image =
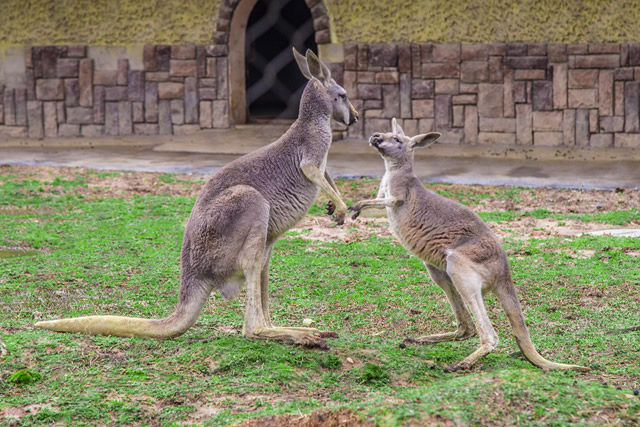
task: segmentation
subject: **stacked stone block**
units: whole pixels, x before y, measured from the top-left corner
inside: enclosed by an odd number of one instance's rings
[[[389,130],[392,116],[401,119],[406,133],[415,134],[434,130],[443,133],[442,142],[449,143],[600,147],[640,147],[640,45],[632,44],[455,44],[345,44],[344,84],[363,120],[349,131],[350,136],[367,137],[373,132]]]
[[[25,55],[26,89],[5,89],[0,82],[0,136],[27,137],[33,138],[85,136],[150,135],[190,134],[205,128],[229,128],[227,68],[227,57],[217,55],[208,45],[145,45],[143,56],[143,70],[132,69],[127,58],[118,59],[116,69],[97,69],[94,60],[89,57],[87,46],[60,46],[28,47]]]
[[[444,143],[598,147],[640,147],[640,44],[526,44],[522,43],[468,44],[348,44],[344,44],[344,63],[329,63],[334,78],[344,86],[362,119],[348,130],[348,135],[367,138],[372,132],[389,130],[392,116],[401,120],[407,134],[440,131]],[[219,21],[216,45],[148,45],[144,47],[141,70],[132,68],[127,58],[120,58],[113,70],[97,67],[86,46],[41,46],[28,48],[25,57],[25,86],[20,88],[6,88],[0,81],[0,137],[44,137],[189,134],[204,129],[230,127],[227,34],[228,21]],[[324,29],[323,1],[307,0],[316,12],[314,23],[319,29]]]

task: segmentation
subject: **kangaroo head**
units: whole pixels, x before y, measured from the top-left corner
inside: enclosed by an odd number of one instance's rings
[[[386,160],[390,160],[395,162],[402,161],[412,161],[413,157],[413,150],[418,147],[425,147],[434,143],[442,134],[433,132],[417,135],[412,137],[406,136],[403,130],[394,117],[392,120],[392,132],[388,133],[375,133],[369,138],[370,145],[377,149],[380,155]]]
[[[307,50],[305,57],[293,48],[294,57],[302,73],[310,82],[308,86],[313,84],[317,90],[315,91],[320,99],[313,99],[316,104],[320,103],[327,107],[330,111],[331,118],[346,125],[350,125],[354,123],[358,120],[358,113],[348,99],[345,89],[336,83],[331,77],[331,73],[328,67],[323,63],[319,59],[311,50]]]

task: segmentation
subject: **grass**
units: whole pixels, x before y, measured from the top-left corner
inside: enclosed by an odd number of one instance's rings
[[[640,240],[608,236],[540,239],[508,236],[505,243],[533,341],[546,358],[591,366],[593,373],[541,372],[519,356],[504,315],[494,298],[487,296],[487,308],[500,336],[499,348],[469,372],[446,374],[443,368],[473,352],[478,339],[430,346],[397,346],[403,338],[454,329],[453,317],[441,290],[428,279],[424,267],[392,239],[373,236],[348,243],[308,241],[295,232],[277,243],[271,260],[270,289],[273,322],[283,325],[301,325],[303,318],[313,318],[320,328],[339,332],[328,352],[242,338],[243,298],[228,303],[214,292],[195,326],[182,336],[170,341],[61,334],[32,328],[35,320],[94,314],[116,314],[147,317],[164,317],[175,307],[179,274],[178,258],[184,224],[193,204],[193,197],[162,195],[92,198],[79,191],[88,185],[84,176],[48,180],[4,174],[0,179],[0,214],[0,248],[20,248],[26,251],[0,260],[0,330],[6,351],[0,358],[0,412],[20,413],[19,420],[0,417],[0,421],[32,426],[48,423],[99,424],[183,424],[228,425],[250,418],[321,411],[349,410],[380,424],[444,422],[475,424],[561,425],[570,423],[635,425],[640,415],[640,399],[631,392],[640,387],[640,332],[610,335],[604,332],[640,325]],[[541,209],[528,212],[502,211],[482,213],[484,220],[503,224],[523,216],[560,220],[597,221],[619,227],[639,219],[637,209],[595,214],[558,214]],[[471,188],[454,194],[468,201],[488,199]],[[340,181],[340,185],[371,192],[363,181]],[[506,189],[490,197],[514,199],[519,193]],[[162,174],[162,182],[198,183]]]
[[[624,210],[619,210],[608,212],[584,213],[575,213],[563,214],[553,213],[543,208],[530,211],[505,211],[483,212],[478,213],[483,220],[500,223],[521,218],[551,219],[556,220],[577,220],[587,222],[599,221],[608,224],[621,226],[636,221],[640,221],[640,210],[636,209]]]

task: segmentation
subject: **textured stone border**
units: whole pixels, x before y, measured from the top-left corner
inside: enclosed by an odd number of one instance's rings
[[[390,129],[392,117],[401,118],[405,130],[411,135],[436,130],[444,135],[440,141],[447,143],[559,146],[640,148],[640,44],[544,44],[506,43],[476,44],[344,44],[344,86],[363,119],[348,134],[364,138],[374,132]]]
[[[213,56],[227,56],[229,53],[229,44],[232,18],[237,7],[243,0],[223,0],[218,12],[218,18],[216,22],[216,31],[213,38],[214,45],[213,52]],[[313,24],[315,32],[315,40],[317,44],[331,43],[330,30],[330,20],[326,6],[322,0],[304,0],[309,8],[313,19]]]
[[[640,44],[534,44],[512,43],[473,44],[363,44],[347,43],[343,45],[344,61],[330,64],[333,76],[342,83],[360,114],[361,120],[347,131],[353,137],[366,137],[373,132],[390,129],[392,116],[398,118],[408,134],[415,134],[434,130],[443,133],[442,142],[457,144],[491,144],[543,146],[640,148]],[[145,45],[141,62],[135,58],[119,57],[116,69],[100,69],[86,46],[39,46],[26,48],[24,58],[26,87],[5,89],[0,81],[0,137],[54,137],[147,134],[187,134],[210,128],[225,128],[236,122],[229,107],[233,105],[233,77],[242,74],[231,67],[232,55],[222,57],[216,47],[201,45]]]
[[[25,48],[25,74],[26,88],[4,88],[0,82],[0,137],[28,137],[32,138],[81,136],[154,135],[188,134],[209,128],[229,128],[227,62],[226,57],[214,57],[209,46],[201,45],[144,45],[141,69],[132,69],[129,58],[119,57],[116,69],[98,69],[96,60],[89,56],[88,46],[38,46]]]

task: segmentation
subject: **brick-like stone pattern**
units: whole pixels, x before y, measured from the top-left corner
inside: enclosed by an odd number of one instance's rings
[[[345,43],[344,85],[354,105],[360,108],[361,123],[349,129],[349,136],[366,138],[373,132],[391,130],[391,117],[399,118],[409,134],[434,130],[443,133],[441,142],[448,143],[599,147],[640,147],[640,56],[629,52],[640,52],[640,44],[587,44],[583,45],[506,43],[477,44],[367,44]]]
[[[640,44],[586,44],[582,45],[509,43],[475,44],[365,44],[345,43],[344,62],[328,64],[335,79],[343,84],[362,119],[347,131],[350,136],[367,138],[372,132],[390,130],[392,116],[398,118],[409,133],[436,131],[443,133],[442,143],[501,144],[596,147],[640,147]],[[135,69],[125,57],[120,59],[115,70],[98,69],[86,46],[39,46],[28,48],[25,60],[25,88],[7,88],[0,80],[0,136],[33,137],[82,136],[146,134],[190,134],[200,129],[225,128],[232,125],[229,115],[228,37],[230,15],[219,22],[213,45],[145,45],[142,69]],[[318,0],[306,0],[313,13],[317,42],[330,42],[324,2]],[[225,4],[231,13],[234,7]]]
[[[126,58],[119,59],[115,70],[96,69],[95,61],[89,57],[87,46],[36,46],[26,48],[25,60],[27,88],[6,89],[0,80],[0,136],[40,138],[77,136],[94,137],[104,135],[122,135],[185,134],[208,128],[229,127],[227,57],[214,56],[214,50],[204,45],[145,45],[143,52],[143,70],[133,69]]]

